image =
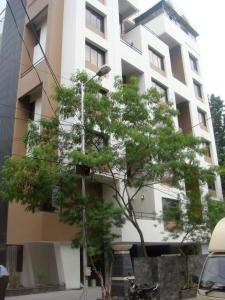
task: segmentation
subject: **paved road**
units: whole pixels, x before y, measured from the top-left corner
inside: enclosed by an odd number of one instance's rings
[[[66,290],[68,291],[63,291],[47,293],[39,294],[28,295],[24,296],[8,297],[4,298],[7,300],[82,300],[84,299],[82,290]],[[101,298],[101,292],[99,288],[88,288],[88,300],[95,300],[99,298]],[[197,300],[194,298],[190,298],[192,299],[185,299],[188,300]],[[163,299],[166,300],[168,299]]]

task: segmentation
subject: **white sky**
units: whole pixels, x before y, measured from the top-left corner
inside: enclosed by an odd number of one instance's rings
[[[199,33],[198,42],[201,54],[201,64],[203,77],[207,94],[213,93],[220,96],[225,100],[225,37],[224,33],[225,27],[225,0],[171,0],[183,13],[186,16],[190,23],[196,30]],[[141,10],[145,10],[149,8],[160,0],[139,0]],[[5,0],[0,0],[0,13],[5,6]]]

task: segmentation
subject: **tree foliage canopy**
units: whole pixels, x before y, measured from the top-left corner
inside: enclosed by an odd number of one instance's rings
[[[213,126],[216,145],[217,149],[219,166],[220,165],[221,167],[221,178],[223,190],[224,195],[225,193],[225,105],[223,100],[218,96],[217,97],[213,94],[212,94],[209,99],[210,111],[211,111],[212,121]]]
[[[107,217],[110,208],[114,225],[118,225],[123,223],[118,210],[137,228],[142,243],[144,243],[144,238],[137,220],[134,207],[135,197],[140,190],[145,187],[154,188],[154,183],[160,183],[163,178],[168,177],[172,185],[183,190],[183,179],[191,177],[193,181],[204,182],[213,176],[213,171],[204,169],[200,167],[198,156],[204,153],[203,140],[195,137],[191,134],[183,134],[175,128],[175,120],[177,113],[172,104],[163,102],[159,93],[153,88],[143,93],[139,92],[139,84],[137,78],[130,78],[128,83],[124,84],[120,79],[116,78],[114,91],[106,93],[103,89],[99,80],[89,80],[87,73],[79,72],[73,76],[71,87],[60,86],[55,88],[54,100],[58,102],[58,114],[61,118],[41,119],[40,124],[30,123],[25,139],[28,153],[19,159],[8,159],[2,171],[3,178],[1,186],[1,194],[3,199],[10,201],[17,201],[22,203],[30,210],[40,209],[44,206],[48,207],[52,199],[53,191],[57,191],[56,197],[63,221],[69,223],[79,223],[80,212],[75,208],[84,205],[90,206],[89,218],[95,214],[96,218],[92,220],[100,230],[102,224],[97,226],[98,221],[102,221],[101,212]],[[114,192],[117,207],[106,206],[101,202],[93,201],[93,193],[87,190],[87,199],[83,199],[80,194],[80,175],[75,171],[80,167],[90,167],[90,173],[86,181],[101,182]],[[84,101],[85,113],[85,134],[86,154],[82,153],[80,145],[81,141],[81,128],[80,97],[81,83],[85,83],[85,97]],[[106,221],[107,232],[111,228]],[[99,215],[95,209],[99,207]],[[107,180],[101,180],[104,175]],[[103,232],[104,237],[108,234]],[[91,202],[96,203],[94,207]]]

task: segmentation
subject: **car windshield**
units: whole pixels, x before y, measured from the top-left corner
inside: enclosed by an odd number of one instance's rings
[[[225,256],[211,256],[210,258],[209,256],[204,267],[200,282],[199,287],[203,289],[220,289],[220,288],[224,290],[225,286]]]

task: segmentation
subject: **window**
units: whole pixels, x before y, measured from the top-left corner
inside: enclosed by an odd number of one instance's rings
[[[204,145],[205,155],[204,157],[207,162],[211,162],[211,149],[210,142],[206,141],[205,141]]]
[[[86,8],[86,25],[96,30],[96,31],[104,33],[104,17],[93,10],[91,8],[87,7]]]
[[[86,47],[85,51],[86,57],[86,66],[88,67],[93,66],[99,68],[104,64],[105,64],[105,53],[101,50],[94,46],[88,43],[86,43]]]
[[[209,191],[210,190],[215,191],[216,189],[215,181],[211,181],[213,182],[209,182],[207,183]]]
[[[201,84],[197,83],[199,82],[193,81],[194,86],[195,96],[198,98],[203,99],[202,93],[202,89]]]
[[[164,61],[164,57],[156,51],[154,49],[150,48],[149,47],[149,51],[150,61],[151,65],[162,71],[165,71]]]
[[[43,60],[44,58],[42,51],[43,48],[44,53],[46,48],[47,30],[47,19],[43,19],[40,24],[36,25],[32,23],[33,24],[29,25],[33,34],[34,41],[33,58],[33,64],[37,64]],[[41,48],[40,46],[41,44]]]
[[[159,83],[153,79],[152,80],[152,84],[155,89],[159,92],[161,96],[161,100],[164,102],[168,102],[167,88]]]
[[[196,58],[190,54],[189,54],[191,69],[194,71],[199,72],[198,69],[198,62]]]
[[[206,117],[206,113],[198,109],[198,115],[199,123],[201,124],[199,124],[201,128],[206,129],[207,129]]]

